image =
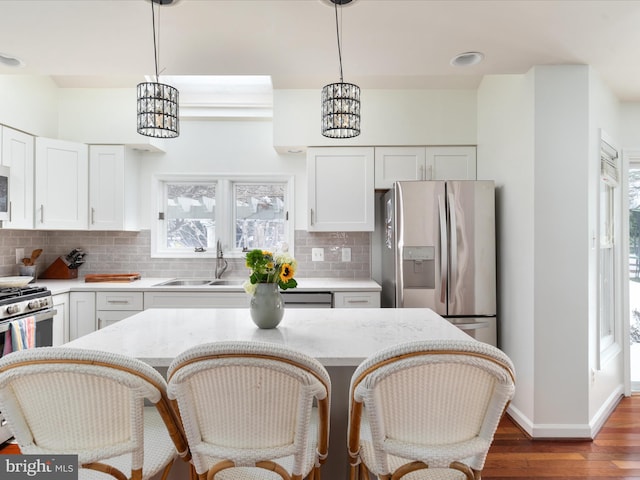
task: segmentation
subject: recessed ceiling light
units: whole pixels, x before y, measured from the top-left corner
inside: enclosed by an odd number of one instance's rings
[[[25,65],[25,63],[21,60],[13,56],[7,54],[1,53],[0,54],[0,64],[5,65],[11,67],[21,67]]]
[[[466,52],[458,55],[453,58],[450,62],[451,65],[461,67],[471,66],[480,63],[483,59],[485,55],[480,52]]]

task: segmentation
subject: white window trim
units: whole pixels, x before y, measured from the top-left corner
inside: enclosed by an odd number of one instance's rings
[[[294,176],[262,174],[198,174],[162,173],[153,175],[152,185],[151,240],[150,258],[216,258],[215,248],[210,248],[203,252],[185,251],[168,251],[159,249],[159,235],[163,228],[164,220],[158,219],[158,213],[166,210],[163,202],[164,196],[161,190],[166,182],[217,182],[216,199],[222,196],[231,197],[233,183],[255,182],[272,183],[286,183],[287,220],[285,222],[285,228],[288,239],[288,251],[294,252],[295,215],[294,210]],[[234,243],[235,230],[231,224],[233,216],[232,206],[225,203],[225,208],[219,209],[216,213],[216,223],[226,225],[220,237],[225,258],[244,258],[245,252],[238,248],[230,248]]]

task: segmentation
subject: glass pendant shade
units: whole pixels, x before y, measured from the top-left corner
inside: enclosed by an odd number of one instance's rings
[[[331,138],[351,138],[360,135],[360,88],[354,84],[341,82],[327,85],[322,89],[322,117],[321,128],[323,136]]]
[[[155,82],[144,82],[137,85],[137,130],[140,134],[151,137],[162,138],[176,138],[179,134],[179,94],[177,89],[169,85]]]

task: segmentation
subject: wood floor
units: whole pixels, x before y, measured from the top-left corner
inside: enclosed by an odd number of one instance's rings
[[[623,398],[604,426],[593,441],[552,441],[532,440],[522,433],[508,417],[502,420],[483,470],[483,480],[494,480],[554,478],[608,479],[640,479],[640,393],[627,398]]]

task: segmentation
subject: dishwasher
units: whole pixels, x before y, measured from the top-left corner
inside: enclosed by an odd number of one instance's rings
[[[284,291],[286,292],[281,292],[286,308],[332,308],[333,304],[332,300],[333,296],[331,292],[294,292]]]

